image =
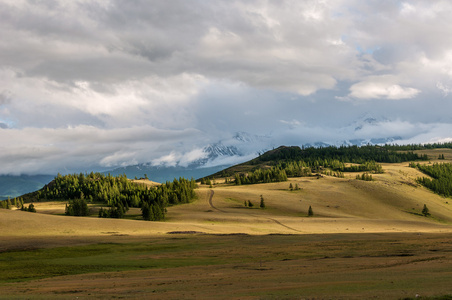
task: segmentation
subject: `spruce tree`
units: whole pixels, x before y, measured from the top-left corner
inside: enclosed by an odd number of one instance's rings
[[[425,216],[429,216],[430,215],[429,210],[426,205],[425,203],[422,210],[422,214]]]
[[[265,208],[265,204],[264,199],[262,195],[260,195],[260,208]]]
[[[31,203],[28,208],[28,212],[36,212],[36,208],[35,210],[33,203]]]
[[[309,218],[310,217],[314,215],[313,211],[311,206],[309,206],[308,213]]]
[[[142,214],[143,219],[146,220],[150,221],[151,220],[149,204],[145,202],[144,202],[141,208]]]

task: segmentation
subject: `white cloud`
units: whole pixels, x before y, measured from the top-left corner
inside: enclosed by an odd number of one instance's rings
[[[398,84],[392,83],[396,79],[391,76],[380,76],[378,77],[372,77],[365,80],[361,82],[355,84],[350,87],[350,92],[349,96],[352,97],[362,99],[381,99],[396,100],[413,98],[417,96],[421,91],[415,88],[409,87],[403,87]]]

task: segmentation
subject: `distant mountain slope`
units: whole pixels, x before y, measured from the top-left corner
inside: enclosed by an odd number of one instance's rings
[[[15,197],[31,192],[35,191],[42,188],[46,184],[50,182],[54,177],[53,175],[22,175],[18,176],[8,175],[0,175],[0,199],[5,199],[9,197],[11,198]]]

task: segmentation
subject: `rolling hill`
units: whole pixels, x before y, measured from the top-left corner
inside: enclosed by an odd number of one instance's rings
[[[424,175],[417,169],[409,167],[409,162],[381,163],[384,173],[373,174],[374,181],[356,180],[356,172],[344,172],[343,178],[327,175],[289,178],[288,181],[243,185],[226,182],[224,177],[216,176],[211,185],[198,183],[197,198],[189,203],[167,207],[166,220],[158,222],[148,222],[141,219],[139,208],[131,208],[124,219],[97,218],[98,203],[90,204],[91,217],[63,216],[66,201],[34,202],[37,213],[0,209],[0,299],[31,298],[121,297],[130,298],[213,298],[280,298],[284,299],[301,298],[389,299],[414,298],[417,293],[426,297],[451,294],[449,265],[451,260],[452,207],[449,199],[439,196],[417,183],[416,178]],[[292,152],[299,156],[301,149],[284,147],[268,153],[253,161],[235,167],[227,172],[249,172],[258,167],[265,168],[289,158],[286,154]],[[432,160],[419,162],[425,164],[437,162],[438,154],[444,154],[446,163],[452,160],[452,149],[426,149],[415,152]],[[431,216],[422,216],[423,205],[428,205]],[[265,208],[258,207],[261,199],[265,199]],[[157,185],[141,179],[139,184]],[[313,208],[314,216],[308,217],[309,207]]]

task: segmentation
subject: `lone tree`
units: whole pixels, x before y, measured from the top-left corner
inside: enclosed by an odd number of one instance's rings
[[[422,210],[422,214],[425,216],[429,216],[430,215],[429,210],[426,205],[425,203]]]
[[[264,199],[262,195],[260,195],[260,208],[265,208],[265,206]]]
[[[308,213],[309,218],[310,217],[314,215],[313,211],[311,206],[309,206]]]
[[[27,211],[30,212],[36,212],[36,210],[33,203],[31,203],[28,208]]]
[[[250,208],[254,206],[252,202],[249,200],[248,201],[248,207],[250,207]]]

